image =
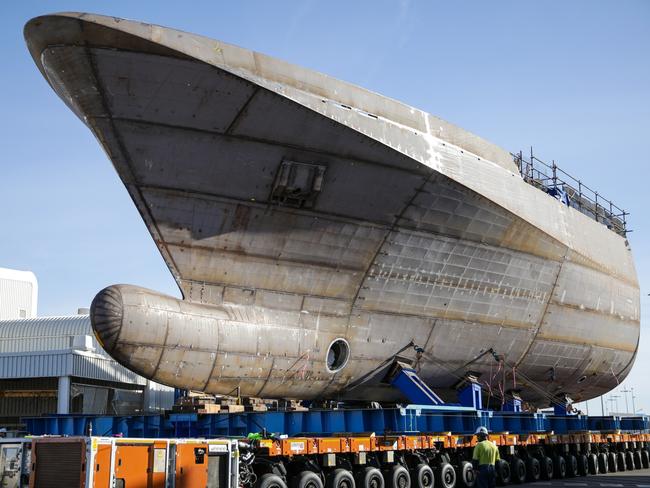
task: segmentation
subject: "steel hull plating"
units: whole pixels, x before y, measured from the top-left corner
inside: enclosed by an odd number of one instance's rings
[[[514,369],[535,382],[517,381],[525,399],[543,405],[547,400],[539,387],[551,394],[565,392],[577,399],[591,398],[613,388],[631,369],[639,337],[639,288],[626,240],[521,180],[507,152],[431,115],[325,76],[210,39],[155,26],[86,14],[62,14],[33,19],[24,30],[33,58],[54,89],[97,136],[125,184],[183,293],[183,302],[133,287],[119,287],[95,299],[94,327],[116,359],[143,375],[165,384],[226,394],[239,385],[244,396],[394,400],[395,391],[375,380],[350,388],[412,341],[426,351],[420,364],[422,377],[444,394],[468,368],[483,374],[481,379],[497,388],[496,364],[490,356],[465,364],[490,347],[507,360],[510,385]],[[338,337],[348,340],[351,358],[342,370],[333,374],[326,366],[327,347]]]

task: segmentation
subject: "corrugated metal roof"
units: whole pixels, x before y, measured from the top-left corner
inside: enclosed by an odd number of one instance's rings
[[[86,349],[85,344],[86,340],[78,339],[75,345],[75,337],[90,336],[89,346],[99,353],[108,356],[99,345],[94,336],[88,315],[77,315],[73,316],[46,317],[27,319],[4,320],[0,322],[0,354],[23,352],[50,351],[74,348],[76,344],[81,349]]]
[[[35,337],[49,335],[65,335],[92,334],[92,330],[89,315],[75,315],[71,316],[61,316],[30,318],[26,319],[0,320],[0,339],[9,338],[16,338]]]
[[[74,376],[124,383],[145,384],[146,379],[125,368],[110,357],[95,339],[88,314],[75,316],[43,317],[27,319],[4,320],[0,321],[0,378],[28,378]],[[174,391],[170,387],[152,384],[150,388],[164,392]]]

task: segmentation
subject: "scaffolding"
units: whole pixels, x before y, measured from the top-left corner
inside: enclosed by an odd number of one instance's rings
[[[524,181],[541,190],[598,222],[625,238],[628,232],[626,218],[630,214],[586,185],[580,180],[573,177],[558,167],[554,160],[549,164],[536,157],[531,146],[528,160],[521,151],[512,155]]]

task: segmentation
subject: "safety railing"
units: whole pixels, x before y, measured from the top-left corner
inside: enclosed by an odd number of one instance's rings
[[[631,231],[627,229],[627,216],[630,214],[586,185],[580,180],[573,177],[558,167],[554,160],[549,164],[536,157],[531,147],[530,154],[525,157],[522,151],[512,154],[522,177],[528,183],[556,198],[568,206],[572,207],[607,227],[611,230],[624,237]]]

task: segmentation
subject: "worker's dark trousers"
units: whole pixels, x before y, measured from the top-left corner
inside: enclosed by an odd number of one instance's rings
[[[494,488],[496,485],[496,477],[495,466],[490,464],[479,465],[477,481],[477,488]]]

